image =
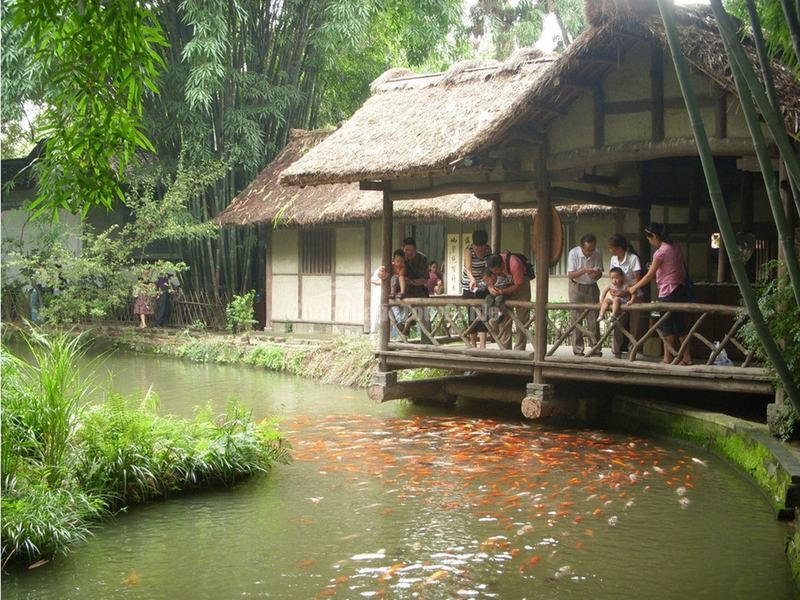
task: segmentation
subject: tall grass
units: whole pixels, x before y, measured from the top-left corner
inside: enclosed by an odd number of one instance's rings
[[[213,485],[228,485],[253,474],[266,472],[273,462],[287,459],[288,449],[271,422],[254,423],[250,412],[233,400],[219,416],[209,408],[198,409],[194,420],[159,415],[157,399],[152,393],[138,401],[110,393],[102,403],[87,405],[87,396],[92,389],[92,368],[78,370],[79,362],[85,362],[86,348],[83,338],[65,334],[44,335],[34,332],[26,337],[29,361],[4,349],[0,357],[2,396],[2,509],[1,520],[3,561],[31,562],[63,552],[88,536],[92,522],[120,508],[170,494]]]

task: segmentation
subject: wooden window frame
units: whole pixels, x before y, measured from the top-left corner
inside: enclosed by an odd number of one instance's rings
[[[335,229],[325,229],[303,230],[299,231],[299,247],[300,245],[298,272],[301,275],[333,275],[335,271]]]

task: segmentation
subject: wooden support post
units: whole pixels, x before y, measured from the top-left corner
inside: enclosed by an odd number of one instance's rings
[[[723,240],[720,237],[719,244],[719,251],[717,269],[717,282],[722,283],[726,281],[727,275],[727,265],[728,261],[727,254]]]
[[[550,187],[549,178],[546,167],[546,148],[543,147],[537,164],[538,202],[538,213],[539,217],[536,221],[539,229],[537,233],[537,246],[535,250],[536,289],[535,302],[535,345],[534,352],[537,361],[544,361],[547,351],[547,305],[549,293],[549,274],[552,230]],[[543,368],[539,366],[534,368],[534,384],[544,385]]]
[[[371,222],[366,219],[364,227],[364,289],[363,310],[364,318],[363,331],[366,335],[370,333],[371,319],[371,298],[372,292],[371,275]]]
[[[393,204],[390,196],[388,190],[383,192],[382,233],[383,237],[382,258],[382,264],[389,270],[391,264],[393,248]],[[381,309],[379,347],[379,351],[387,351],[390,338],[390,326],[388,307],[388,303],[390,291],[390,278],[385,278],[382,283],[381,290]],[[382,355],[380,362],[379,369],[383,372],[387,371],[386,362]]]
[[[534,383],[527,386],[527,394],[523,399],[521,409],[524,416],[530,419],[537,419],[556,416],[566,416],[574,414],[577,409],[577,401],[565,398],[557,400],[554,397],[553,389],[551,385]]]
[[[501,239],[502,217],[501,206],[499,200],[491,200],[491,247],[494,253],[501,252]]]
[[[265,231],[265,309],[266,313],[265,318],[265,330],[271,329],[272,325],[272,294],[273,288],[272,265],[272,242],[273,232],[272,228],[268,226]]]

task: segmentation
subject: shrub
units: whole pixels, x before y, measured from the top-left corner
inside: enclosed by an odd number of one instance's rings
[[[253,318],[254,308],[255,290],[253,290],[243,295],[234,295],[231,301],[226,308],[226,321],[228,330],[233,333],[249,331],[257,321]]]
[[[760,291],[759,304],[771,334],[781,347],[784,358],[796,384],[800,386],[800,309],[795,301],[787,275],[767,282]],[[752,323],[748,321],[742,328],[739,335],[746,347],[766,366],[771,369],[772,367]],[[784,439],[790,439],[798,434],[797,430],[800,418],[792,407],[788,403],[779,416],[778,430],[772,432]],[[776,386],[780,384],[776,375],[775,377]],[[772,263],[772,267],[777,268],[777,263]]]
[[[39,482],[26,488],[4,493],[2,499],[2,540],[4,561],[13,558],[20,562],[31,563],[43,557],[65,552],[72,546],[86,539],[90,532],[89,526],[91,521],[105,514],[102,500],[77,490],[53,488]]]
[[[79,370],[77,362],[86,352],[81,339],[58,333],[49,337],[34,332],[26,338],[33,358],[28,364],[5,349],[0,357],[2,396],[2,506],[1,523],[3,560],[32,561],[63,551],[87,537],[91,523],[108,511],[176,492],[219,484],[228,485],[253,474],[266,471],[274,461],[287,461],[288,451],[272,422],[254,423],[250,412],[232,400],[223,414],[214,414],[208,407],[198,411],[194,420],[157,415],[157,399],[151,393],[138,403],[112,393],[103,403],[87,406],[85,398],[91,388],[91,376]]]

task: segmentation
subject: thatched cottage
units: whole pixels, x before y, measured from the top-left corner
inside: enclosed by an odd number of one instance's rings
[[[711,247],[710,238],[718,230],[700,167],[696,143],[666,43],[663,24],[655,2],[587,1],[588,28],[561,54],[552,56],[525,49],[503,63],[468,63],[457,65],[445,73],[422,75],[392,69],[374,83],[372,95],[346,123],[284,171],[280,181],[287,185],[310,186],[358,183],[360,188],[383,193],[383,218],[389,231],[399,202],[471,193],[492,203],[496,209],[536,208],[549,215],[551,206],[585,204],[628,209],[619,228],[626,234],[638,234],[650,220],[668,222],[673,238],[682,245],[694,281],[727,280],[725,254]],[[675,8],[681,47],[688,61],[733,223],[756,248],[749,265],[752,277],[766,273],[765,262],[777,255],[777,238],[749,135],[713,15],[707,8]],[[411,352],[389,341],[387,316],[379,349],[383,371],[424,364],[481,370],[498,366],[420,349]],[[547,358],[547,332],[543,326],[534,330],[534,353],[509,357],[503,369],[533,370],[534,382],[574,376],[574,367]],[[547,220],[543,219],[536,255],[535,323],[546,323],[551,293],[547,267],[552,236]],[[793,73],[775,61],[773,68],[787,131],[796,137],[800,128],[800,85]],[[633,373],[617,363],[594,375],[600,380],[609,377],[653,385],[653,374]],[[697,290],[702,299],[737,305],[736,287],[708,286]],[[683,370],[680,376],[698,387],[709,383]],[[648,249],[639,236],[631,235],[644,255]],[[383,257],[390,255],[391,242],[386,240]],[[747,46],[752,61],[757,64],[752,46]],[[492,230],[500,229],[499,219],[493,219]]]
[[[218,225],[243,227],[264,225],[267,236],[265,286],[268,327],[277,330],[291,329],[300,332],[368,332],[370,320],[371,275],[382,262],[382,235],[381,226],[382,196],[381,192],[360,190],[358,184],[344,183],[300,188],[280,185],[279,179],[285,169],[330,135],[333,130],[292,130],[286,147],[233,201],[215,220]],[[447,294],[459,294],[463,249],[470,242],[472,233],[477,226],[488,230],[491,217],[491,204],[470,194],[455,194],[424,201],[401,201],[396,203],[393,239],[396,247],[405,236],[415,236],[421,251],[441,264]],[[588,205],[559,208],[566,242],[571,243],[589,230],[611,234],[623,211]],[[504,210],[502,247],[530,254],[534,209]],[[564,273],[565,255],[553,271]],[[555,288],[556,297],[566,298],[566,291]]]

